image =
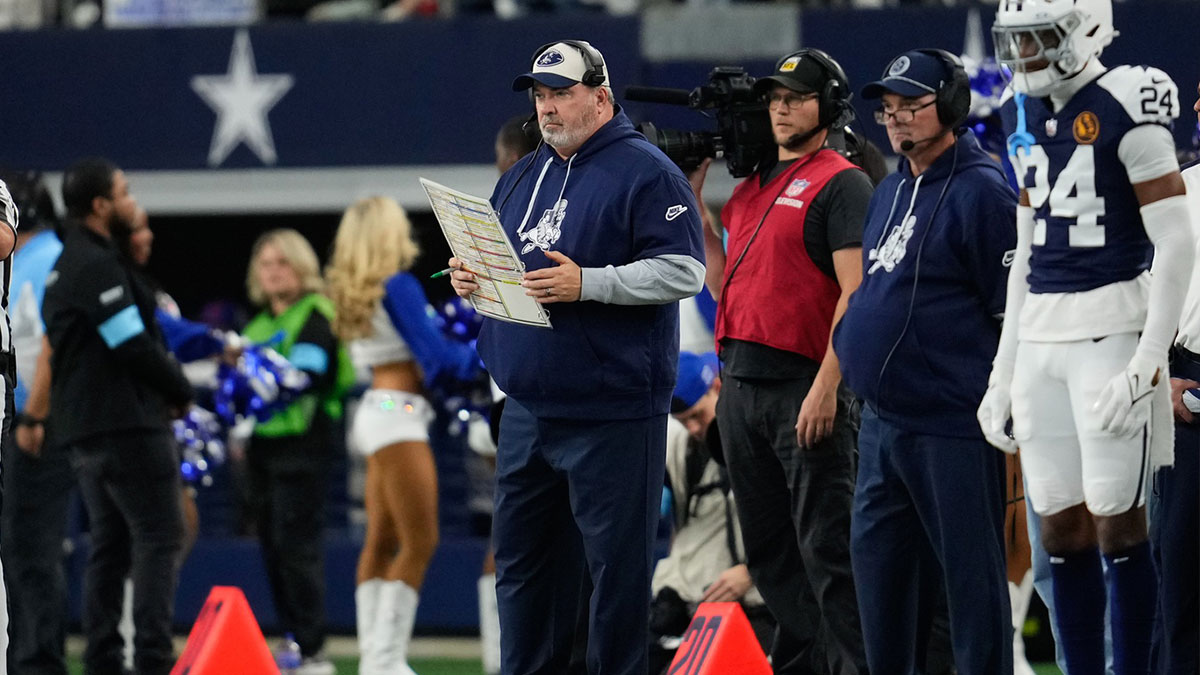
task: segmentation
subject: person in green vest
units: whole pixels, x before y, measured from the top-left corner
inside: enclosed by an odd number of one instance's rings
[[[332,422],[341,417],[341,395],[354,380],[350,360],[332,332],[333,304],[324,295],[318,259],[309,242],[293,229],[276,229],[263,234],[253,246],[247,278],[248,298],[263,310],[247,324],[242,334],[251,342],[268,344],[311,378],[312,387],[284,409],[257,423],[245,454],[249,492],[280,627],[295,637],[304,659],[299,673],[307,675],[333,675],[335,668],[321,653],[325,638],[322,527],[328,470],[332,452]]]

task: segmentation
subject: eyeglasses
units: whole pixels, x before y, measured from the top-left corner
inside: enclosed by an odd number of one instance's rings
[[[771,92],[767,97],[768,107],[771,108],[781,103],[787,108],[791,110],[795,110],[800,108],[804,102],[818,98],[819,94],[815,92],[797,95],[789,94],[782,94],[775,92]]]
[[[888,111],[881,109],[874,110],[874,118],[877,124],[885,125],[889,117],[895,119],[897,123],[906,124],[913,122],[918,111],[936,104],[936,98],[916,107],[899,109],[892,111]]]

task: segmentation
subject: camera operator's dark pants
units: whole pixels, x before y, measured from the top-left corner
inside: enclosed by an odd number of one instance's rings
[[[777,637],[771,653],[774,673],[830,673],[849,675],[867,672],[849,551],[850,522],[855,480],[855,426],[850,418],[852,401],[844,388],[839,392],[838,410],[832,434],[810,449],[801,449],[796,441],[795,420],[818,368],[814,363],[810,377],[787,380],[744,380],[726,377],[717,404],[717,421],[743,536],[747,565],[754,582],[778,622]]]
[[[1159,604],[1153,644],[1154,672],[1163,675],[1177,675],[1200,672],[1200,582],[1197,571],[1200,567],[1200,424],[1188,424],[1175,420],[1175,466],[1159,468],[1155,475],[1154,489],[1149,499],[1150,539],[1159,577]],[[1170,377],[1200,381],[1200,357],[1177,348],[1171,362]]]
[[[121,674],[123,641],[119,631],[126,576],[133,582],[134,668],[139,675],[169,674],[174,662],[172,639],[173,603],[177,580],[177,568],[183,534],[183,520],[180,505],[179,461],[173,438],[167,433],[134,432],[93,437],[71,447],[71,457],[90,522],[91,546],[84,586],[83,626],[88,640],[83,662],[87,675]]]
[[[587,655],[588,672],[609,675],[645,675],[647,671],[647,637],[653,551],[664,475],[666,436],[666,415],[630,420],[574,420],[538,418],[510,397],[502,419],[498,454],[494,534],[503,675],[560,675],[568,671],[580,595],[580,573],[585,561],[595,589],[591,595]]]
[[[75,483],[67,449],[45,445],[39,457],[33,457],[21,451],[11,436],[6,438],[3,453],[4,508],[0,511],[0,549],[3,553],[4,576],[10,608],[8,665],[10,672],[25,675],[66,675],[65,646],[67,610],[67,591],[63,546],[72,491]]]

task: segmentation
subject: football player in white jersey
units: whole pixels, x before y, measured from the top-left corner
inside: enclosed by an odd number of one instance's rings
[[[1159,69],[1134,66],[1105,67],[1098,58],[1114,36],[1111,0],[1001,0],[993,31],[999,62],[1011,71],[1015,95],[1003,112],[1010,137],[1010,153],[1022,191],[1017,215],[1018,245],[1009,280],[1005,325],[979,418],[988,441],[1011,453],[1020,445],[1029,498],[1042,519],[1042,543],[1050,555],[1058,635],[1070,675],[1104,674],[1104,617],[1107,603],[1113,635],[1113,667],[1116,674],[1148,672],[1155,603],[1155,572],[1147,539],[1145,498],[1154,465],[1170,464],[1172,437],[1167,358],[1193,265],[1187,203],[1169,128],[1180,112],[1175,84]],[[1012,436],[1005,431],[1011,415]]]

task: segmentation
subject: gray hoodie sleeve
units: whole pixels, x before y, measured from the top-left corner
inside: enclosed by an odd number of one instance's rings
[[[581,301],[591,300],[611,304],[635,305],[664,304],[693,296],[702,289],[706,266],[691,256],[670,254],[640,260],[620,266],[608,266],[601,268],[582,268]]]

